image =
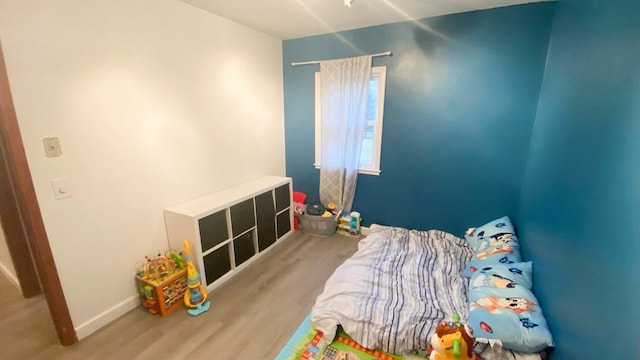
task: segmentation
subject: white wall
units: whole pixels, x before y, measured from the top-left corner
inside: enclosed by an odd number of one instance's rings
[[[4,230],[0,227],[0,272],[8,279],[14,284],[19,286],[16,273],[14,267],[7,245]]]
[[[52,249],[74,324],[81,338],[137,303],[133,279],[136,262],[167,246],[162,209],[201,195],[268,174],[284,175],[284,127],[281,41],[211,14],[176,0],[0,0],[0,37],[4,51],[17,114],[35,187]],[[54,200],[50,179],[67,176],[71,181],[73,198],[64,200]],[[41,138],[58,135],[62,144],[62,157],[45,158]]]

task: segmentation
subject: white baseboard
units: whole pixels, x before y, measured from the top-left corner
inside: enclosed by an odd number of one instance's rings
[[[140,301],[138,296],[133,296],[125,300],[75,328],[77,336],[79,340],[84,338],[128,312],[140,305]],[[270,250],[280,243],[291,237],[294,232],[290,231],[291,232],[283,236],[274,244],[260,253],[261,254]],[[216,281],[215,285],[210,283],[210,288],[207,288],[208,292],[210,291],[224,282],[225,281]],[[255,257],[242,264],[239,270],[243,269],[259,256],[253,256]],[[230,274],[235,274],[235,270]]]
[[[86,337],[106,325],[138,306],[139,306],[139,296],[132,296],[100,314],[88,321],[80,325],[75,328],[77,336],[79,340]]]
[[[0,272],[2,272],[13,285],[20,289],[20,286],[19,281],[14,273],[10,271],[10,270],[6,265],[1,262],[0,263]]]

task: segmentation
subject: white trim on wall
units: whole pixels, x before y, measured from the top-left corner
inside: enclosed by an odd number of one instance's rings
[[[0,263],[0,272],[2,272],[13,285],[20,289],[19,281],[18,280],[16,276],[11,272],[9,268],[7,268],[1,261]]]
[[[77,334],[78,340],[80,340],[88,336],[97,330],[120,317],[140,305],[140,301],[138,296],[133,296],[114,306],[75,328]]]

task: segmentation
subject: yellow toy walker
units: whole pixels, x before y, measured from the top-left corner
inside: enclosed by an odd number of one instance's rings
[[[207,300],[207,290],[200,280],[200,276],[192,262],[190,249],[188,241],[184,239],[184,250],[187,260],[187,284],[188,288],[184,295],[184,303],[188,308],[187,313],[192,316],[196,316],[209,310],[211,304],[209,300]]]

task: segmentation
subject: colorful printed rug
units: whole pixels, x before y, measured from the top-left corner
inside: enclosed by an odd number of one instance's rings
[[[364,348],[354,341],[339,327],[335,340],[330,344],[321,349],[318,345],[323,334],[312,327],[311,320],[311,314],[309,314],[291,337],[285,346],[275,360],[309,360],[313,359],[320,360],[416,360],[425,359],[424,357],[405,355],[397,355]]]

